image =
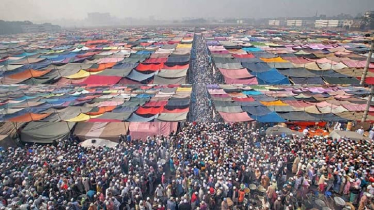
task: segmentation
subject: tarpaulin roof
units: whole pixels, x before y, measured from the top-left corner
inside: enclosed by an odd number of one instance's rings
[[[280,70],[279,71],[280,73],[287,76],[292,77],[316,77],[317,75],[310,71],[304,68],[290,68],[292,69]]]
[[[271,69],[271,70],[265,72],[261,72],[256,74],[257,78],[259,84],[289,84],[289,82],[287,78],[283,75],[278,72],[279,71],[275,69]]]
[[[246,112],[238,113],[231,113],[219,112],[222,118],[223,118],[225,122],[243,122],[252,121],[253,119],[249,117],[247,113]]]
[[[181,69],[169,70],[165,70],[163,69],[158,72],[157,76],[167,78],[177,78],[181,77],[186,76],[187,72],[188,69]],[[156,84],[158,84],[157,82]]]
[[[226,84],[246,84],[257,85],[258,83],[258,81],[256,77],[240,79],[233,79],[225,77],[225,80]]]
[[[248,69],[253,72],[265,72],[270,70],[272,68],[264,62],[259,62],[261,63],[242,63],[243,67],[247,68]]]
[[[184,121],[188,118],[187,117],[188,112],[183,112],[185,113],[162,113],[158,116],[157,120],[162,121],[173,122],[177,122]]]
[[[154,120],[158,117],[158,114],[148,117],[144,117],[136,114],[137,113],[133,113],[127,120],[129,122],[150,122]]]
[[[244,67],[240,64],[242,63],[216,63],[216,67],[218,68],[229,69],[241,69]]]
[[[275,112],[271,112],[264,115],[251,115],[251,118],[259,122],[266,123],[277,123],[284,122],[286,121]]]
[[[247,69],[244,68],[240,69],[223,69],[221,68],[219,69],[223,76],[233,79],[237,79],[248,78],[255,77],[249,73]]]
[[[215,106],[216,111],[220,112],[235,113],[239,113],[243,112],[242,108],[240,107],[242,106]]]
[[[74,127],[75,123],[59,122],[29,122],[21,131],[21,135],[20,137],[23,142],[46,143],[52,143],[53,141],[57,141],[61,139],[66,139],[69,134],[71,129]]]
[[[137,114],[146,115],[153,114],[151,115],[159,114],[163,111],[164,107],[162,106],[158,107],[139,107],[137,111],[136,112]]]
[[[286,113],[279,113],[280,116],[288,121],[313,121],[311,122],[319,121],[319,119],[307,113],[303,112],[290,112]]]
[[[258,105],[260,106],[242,106],[242,110],[251,114],[252,115],[260,116],[265,115],[271,112],[268,107],[267,107],[263,105]]]
[[[136,70],[141,71],[157,71],[163,68],[164,64],[163,63],[159,64],[146,64],[140,63],[136,68]]]
[[[130,123],[130,124],[129,128],[131,137],[133,138],[147,140],[145,139],[149,136],[160,135],[168,136],[172,131],[176,132],[177,130],[178,123],[176,122],[152,122],[150,123],[138,122],[136,123]]]
[[[153,83],[156,84],[185,84],[186,82],[186,76],[174,78],[166,78],[156,75],[154,78],[154,79]]]
[[[155,73],[146,74],[139,72],[136,70],[132,70],[130,74],[126,76],[128,77],[126,78],[132,79],[130,80],[139,81],[137,82],[148,80],[152,78],[155,74]]]
[[[295,84],[324,84],[324,83],[321,77],[308,77],[310,78],[306,77],[290,77],[291,81]]]
[[[120,134],[126,134],[128,131],[129,123],[125,122],[96,122],[94,123],[90,122],[86,122],[84,123],[78,123],[74,131],[75,136],[76,135],[82,140],[95,138],[99,138],[109,140],[116,142],[118,142]]]
[[[95,75],[91,75],[88,77],[82,82],[81,83],[81,84],[94,85],[109,85],[118,83],[121,79],[123,77],[115,76],[109,76]]]

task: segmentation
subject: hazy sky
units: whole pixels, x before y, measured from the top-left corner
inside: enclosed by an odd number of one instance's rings
[[[254,18],[296,16],[314,16],[318,10],[318,14],[336,15],[342,13],[346,13],[354,15],[358,13],[363,13],[368,10],[374,10],[374,0],[0,0],[0,19],[7,20],[29,20],[34,21],[62,19],[84,19],[88,12],[109,12],[114,16],[121,18],[127,17],[140,18],[147,18],[150,16],[160,19],[177,19],[187,17],[216,17],[220,18],[235,17],[242,17]]]

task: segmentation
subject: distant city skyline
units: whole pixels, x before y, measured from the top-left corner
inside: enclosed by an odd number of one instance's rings
[[[28,20],[36,22],[52,22],[60,20],[84,20],[88,13],[95,12],[109,13],[113,16],[121,19],[126,18],[147,19],[152,16],[152,19],[177,20],[188,18],[264,18],[289,17],[308,17],[313,16],[317,13],[329,16],[334,16],[342,13],[354,16],[369,10],[374,10],[374,0],[261,0],[188,0],[135,0],[131,1],[127,0],[63,0],[21,0],[17,1],[11,0],[1,0],[0,19],[10,21],[19,21]]]

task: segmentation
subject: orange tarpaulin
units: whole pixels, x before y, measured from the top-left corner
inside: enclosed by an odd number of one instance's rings
[[[288,106],[288,104],[281,102],[283,101],[278,100],[276,101],[268,101],[270,102],[266,101],[261,101],[259,102],[266,106]]]
[[[50,72],[51,70],[52,69],[44,70],[38,70],[28,69],[22,72],[10,75],[8,77],[12,79],[28,79],[34,77],[39,77],[44,75]]]
[[[13,122],[26,122],[37,121],[45,118],[51,114],[49,113],[41,114],[27,113],[26,114],[9,119],[8,121]]]
[[[86,70],[86,71],[93,72],[103,71],[103,70],[113,67],[116,63],[114,62],[112,63],[105,63],[99,64],[97,68],[91,68]]]
[[[268,63],[269,62],[287,62],[289,61],[282,59],[284,58],[278,57],[274,58],[260,58],[261,60]]]
[[[115,106],[101,106],[103,107],[99,107],[97,111],[89,112],[85,113],[88,115],[99,115],[104,113],[107,112],[114,110],[117,107]]]
[[[140,63],[136,68],[136,70],[141,71],[157,71],[163,68],[164,64],[163,63],[157,64],[146,64]]]
[[[163,111],[164,107],[162,106],[160,107],[139,107],[137,111],[135,112],[138,114],[151,114],[156,115],[154,114],[159,114]]]
[[[233,57],[236,58],[254,58],[256,57],[252,54],[233,54]]]

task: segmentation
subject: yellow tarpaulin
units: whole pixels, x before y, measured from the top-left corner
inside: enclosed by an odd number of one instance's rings
[[[92,118],[95,118],[100,116],[102,115],[96,115],[94,116],[81,113],[82,114],[80,114],[77,116],[73,118],[66,120],[68,122],[79,122],[86,121]]]
[[[279,100],[275,101],[269,101],[271,102],[265,101],[260,101],[263,105],[268,106],[289,106],[289,105]]]
[[[192,91],[192,87],[178,87],[176,91],[177,92],[191,92]]]
[[[192,44],[178,44],[176,48],[178,49],[179,48],[192,48]]]
[[[80,79],[88,77],[90,74],[91,73],[84,70],[80,70],[76,73],[71,75],[66,76],[66,78],[71,79]]]
[[[260,58],[261,60],[268,63],[273,62],[287,62],[289,61],[285,60],[284,59],[280,57],[275,57],[277,58]]]
[[[102,71],[94,72],[89,72],[84,70],[80,70],[76,73],[68,76],[66,76],[66,78],[71,79],[82,79],[88,77],[88,76],[97,74],[101,72]]]

